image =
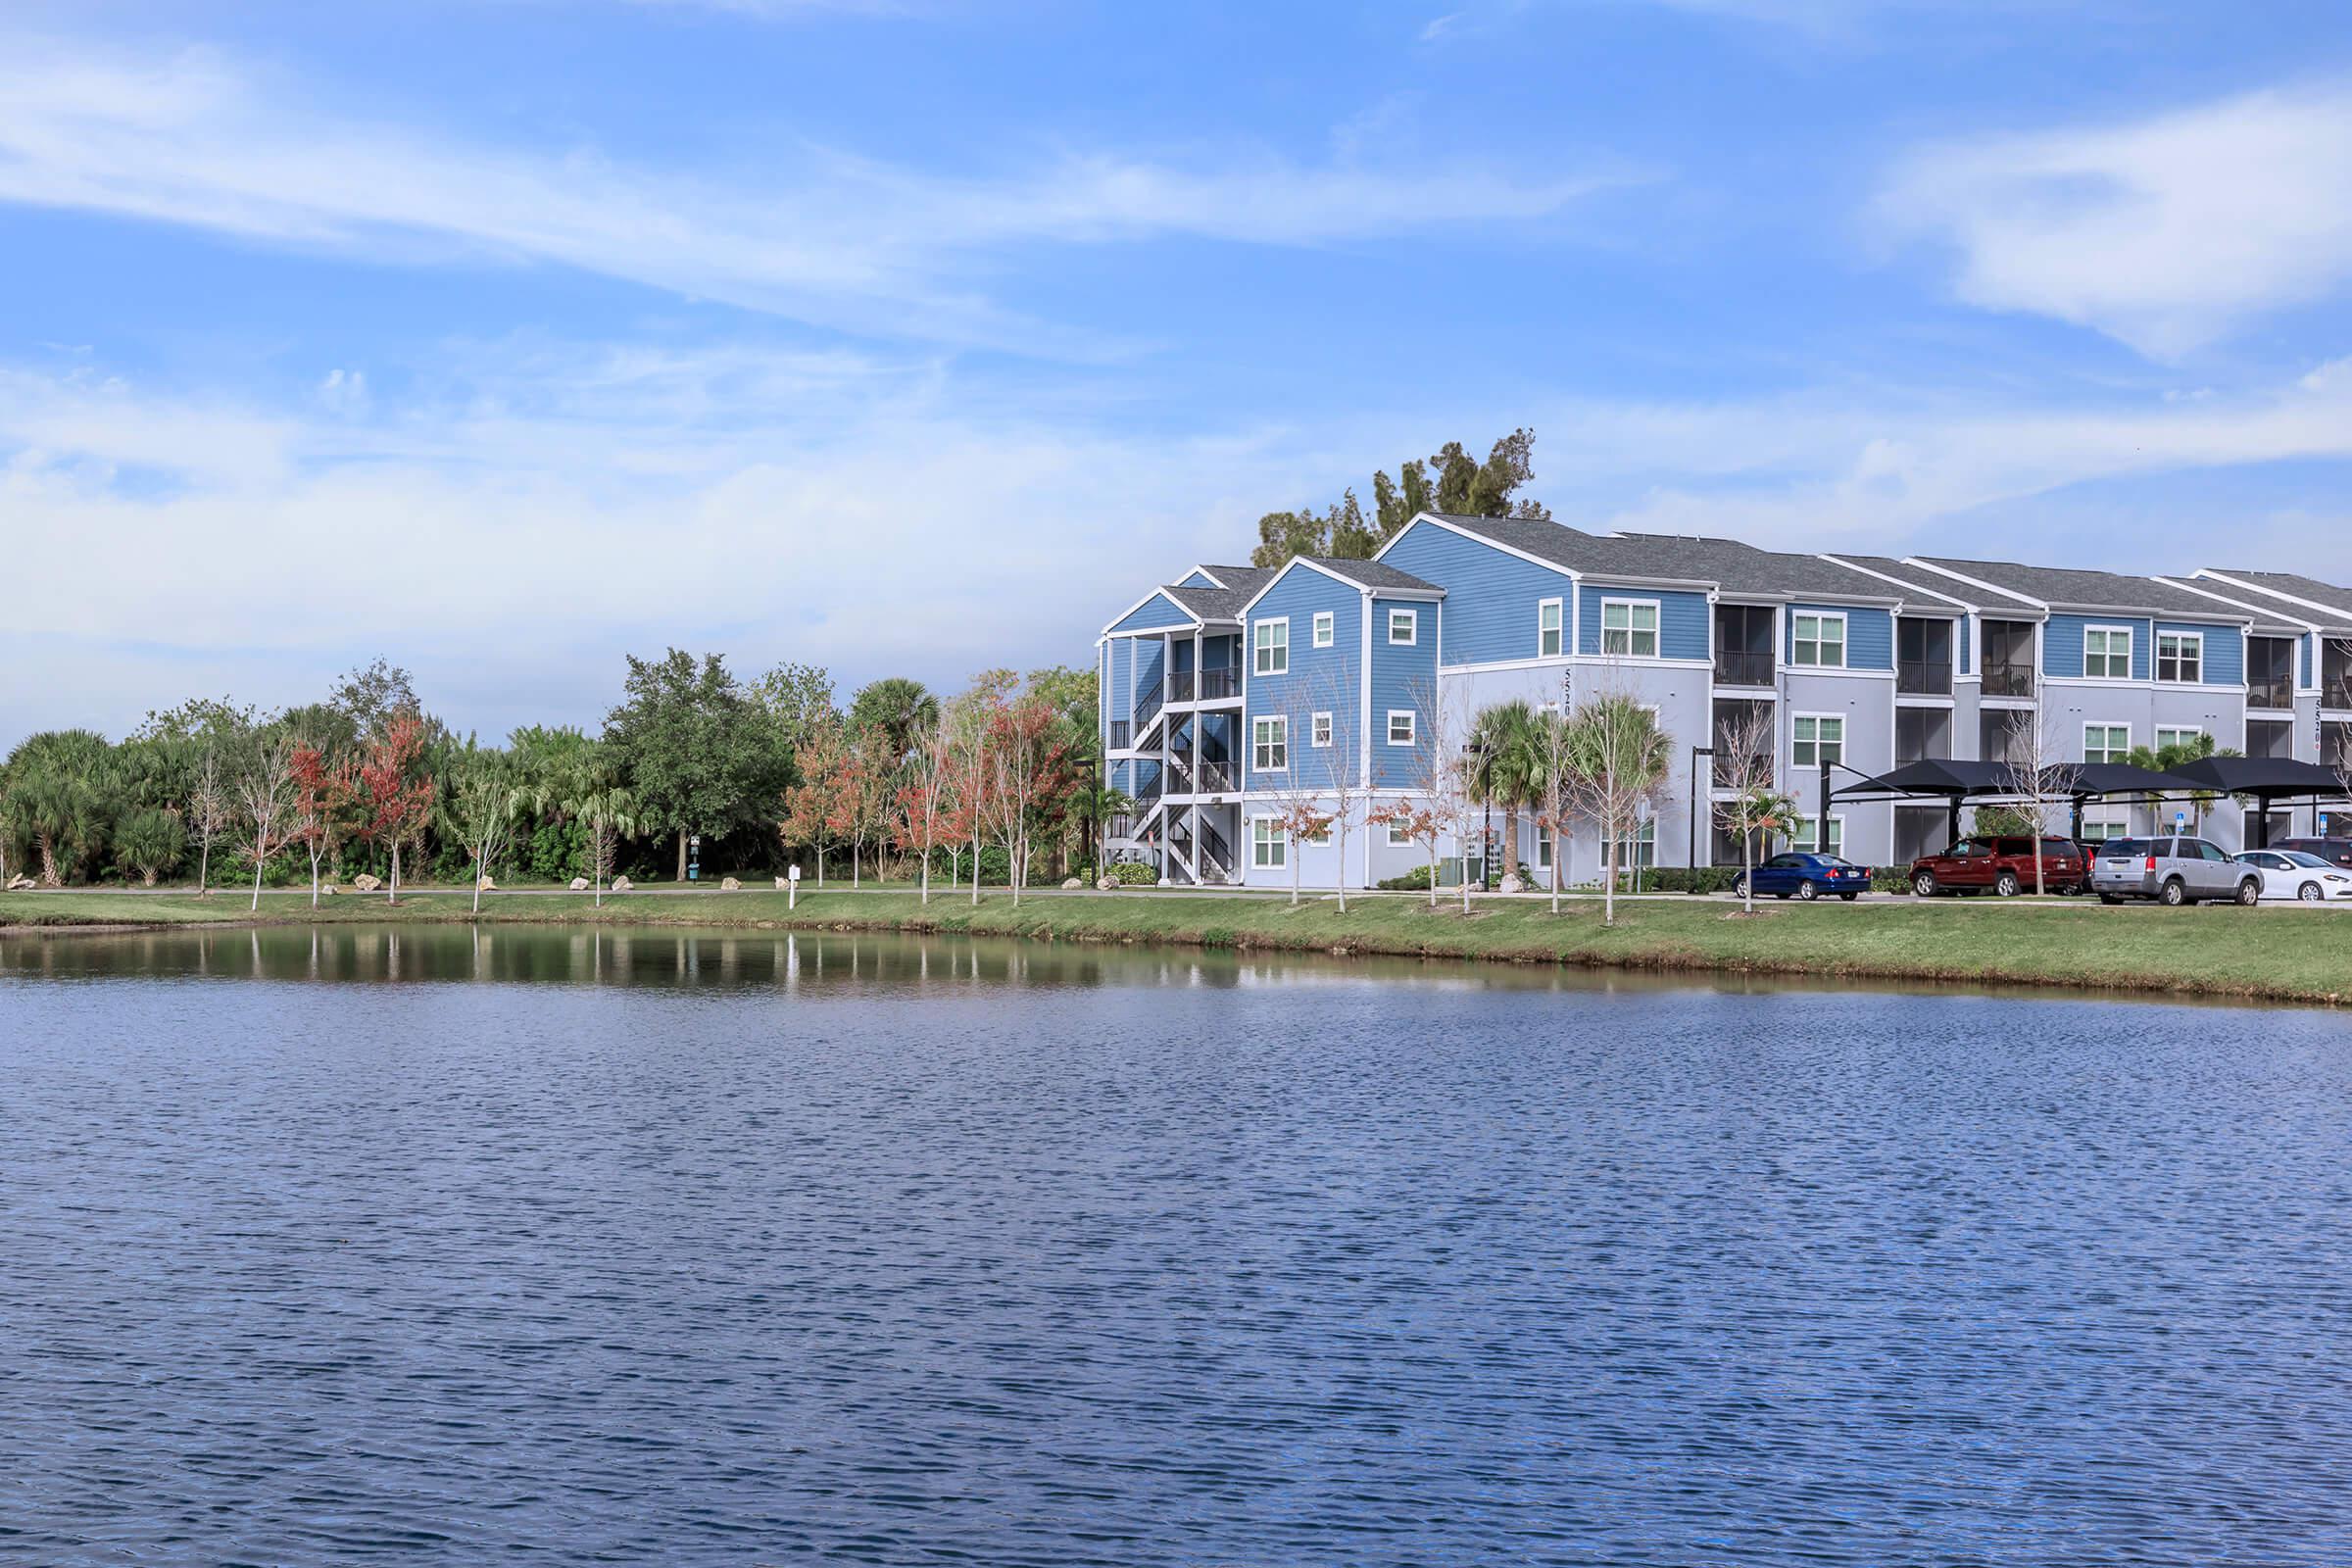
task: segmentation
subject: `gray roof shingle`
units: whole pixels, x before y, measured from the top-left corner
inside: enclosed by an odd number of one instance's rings
[[[1811,555],[1767,551],[1739,541],[1712,537],[1650,533],[1592,534],[1544,519],[1479,517],[1431,514],[1465,531],[1585,574],[1713,585],[1727,592],[1886,602],[1900,597],[1900,590],[1882,580]]]
[[[2273,595],[2328,606],[2331,612],[2352,624],[2352,590],[2294,573],[2225,568],[2206,568]],[[2308,620],[2318,613],[2307,604],[2281,604],[2280,611]],[[2222,593],[2249,597],[2231,583],[2208,580],[2212,589]]]
[[[1300,558],[1347,580],[1367,588],[1412,590],[1439,593],[1442,589],[1400,569],[1376,561],[1322,557]]]
[[[2021,564],[1921,556],[1915,559],[2045,605],[2114,611],[2147,611],[2181,613],[2206,618],[2232,618],[2231,610],[2202,596],[2153,578],[2086,569],[2034,566]]]
[[[1170,585],[1160,590],[1191,613],[1203,620],[1239,620],[1243,607],[1251,595],[1234,589],[1195,588]]]

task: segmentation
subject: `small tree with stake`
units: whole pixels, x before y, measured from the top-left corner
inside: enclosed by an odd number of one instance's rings
[[[2041,848],[2051,805],[2063,805],[2069,798],[2077,774],[2074,765],[2060,761],[2047,716],[2027,716],[2011,726],[1999,771],[2005,788],[2025,802],[2029,840],[2034,849],[2034,892],[2037,897],[2046,894],[2046,881]]]
[[[1603,837],[1604,924],[1613,924],[1619,850],[1637,833],[1642,812],[1658,796],[1671,768],[1671,742],[1648,710],[1621,693],[1605,693],[1575,710],[1569,721],[1572,757],[1569,772],[1571,796],[1579,814],[1593,820]]]
[[[414,711],[397,714],[368,744],[359,765],[357,836],[369,843],[384,845],[390,854],[390,879],[386,884],[387,902],[396,904],[400,881],[401,848],[420,836],[436,798],[433,778],[419,770],[424,743],[424,723]]]
[[[478,915],[483,882],[512,836],[514,822],[524,799],[512,759],[497,750],[483,750],[467,756],[456,770],[451,798],[443,811],[442,827],[465,845],[473,865],[472,911]]]
[[[213,842],[226,830],[234,812],[234,798],[228,782],[220,746],[209,738],[206,742],[192,782],[186,821],[200,848],[199,899],[209,898],[209,860]]]
[[[310,859],[313,908],[319,903],[322,864],[331,858],[342,833],[348,825],[350,808],[356,793],[356,780],[350,760],[331,761],[321,747],[306,743],[295,748],[291,761],[295,786],[292,839],[305,845]]]
[[[251,909],[257,912],[265,866],[270,856],[284,848],[291,836],[297,788],[291,760],[297,744],[283,729],[257,737],[248,749],[236,779],[240,826],[246,831],[245,847],[253,858],[255,869]]]
[[[1752,913],[1756,841],[1760,836],[1783,829],[1797,810],[1792,797],[1777,788],[1773,749],[1778,727],[1771,705],[1757,703],[1717,728],[1711,771],[1715,787],[1727,796],[1716,804],[1715,816],[1740,842],[1742,860],[1740,888],[1744,909]]]

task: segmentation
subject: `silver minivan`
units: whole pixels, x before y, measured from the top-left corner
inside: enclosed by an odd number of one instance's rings
[[[2262,884],[2256,869],[2235,860],[2219,847],[2199,837],[2115,838],[2097,846],[2089,884],[2104,904],[2116,904],[2128,899],[2153,899],[2173,906],[2207,900],[2229,900],[2248,906],[2260,902]]]

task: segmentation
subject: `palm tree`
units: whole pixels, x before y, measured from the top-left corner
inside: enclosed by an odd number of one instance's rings
[[[111,822],[113,802],[112,750],[103,737],[86,729],[37,733],[24,741],[9,758],[10,787],[4,804],[12,835],[30,841],[41,861],[41,882],[52,888],[63,885],[65,866],[86,859],[97,851]]]
[[[1598,823],[1603,841],[1604,923],[1613,923],[1618,850],[1635,832],[1642,809],[1655,797],[1671,772],[1673,740],[1658,727],[1653,713],[1628,696],[1608,693],[1578,709],[1569,723],[1571,794],[1584,814]]]
[[[1494,705],[1481,711],[1473,724],[1467,745],[1472,761],[1469,779],[1473,800],[1502,808],[1505,822],[1505,875],[1516,875],[1518,861],[1518,818],[1522,809],[1534,809],[1546,798],[1549,767],[1543,720],[1533,706],[1523,698]]]
[[[1105,841],[1101,830],[1112,819],[1128,811],[1134,804],[1129,796],[1114,786],[1098,779],[1078,791],[1072,798],[1071,812],[1089,831],[1094,851],[1094,868],[1098,880],[1102,874]]]
[[[595,906],[601,907],[602,889],[612,869],[618,840],[640,831],[639,806],[631,793],[619,784],[603,746],[592,742],[567,756],[564,766],[537,778],[527,795],[535,811],[546,811],[550,807],[584,824],[588,831]]]

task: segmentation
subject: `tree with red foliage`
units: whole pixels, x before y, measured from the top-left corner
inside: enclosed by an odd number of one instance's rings
[[[304,845],[311,858],[313,907],[318,905],[322,863],[330,858],[349,821],[358,791],[357,768],[349,756],[331,760],[321,748],[306,743],[295,748],[290,763],[296,792],[290,840]]]
[[[1032,838],[1037,831],[1054,827],[1066,813],[1070,797],[1082,780],[1085,772],[1060,712],[1053,704],[1035,695],[996,707],[989,715],[987,755],[993,825],[1008,856],[1008,882],[1016,907],[1025,882]]]
[[[422,719],[412,710],[398,715],[369,743],[358,768],[356,835],[364,841],[389,847],[391,877],[386,886],[388,902],[396,904],[400,878],[400,852],[403,845],[416,839],[423,831],[435,799],[434,779],[418,771],[426,737]]]
[[[936,718],[914,737],[909,775],[897,792],[895,809],[903,849],[914,849],[920,857],[920,903],[928,906],[931,852],[942,842],[954,843],[961,829],[956,813],[955,745],[949,726]]]

